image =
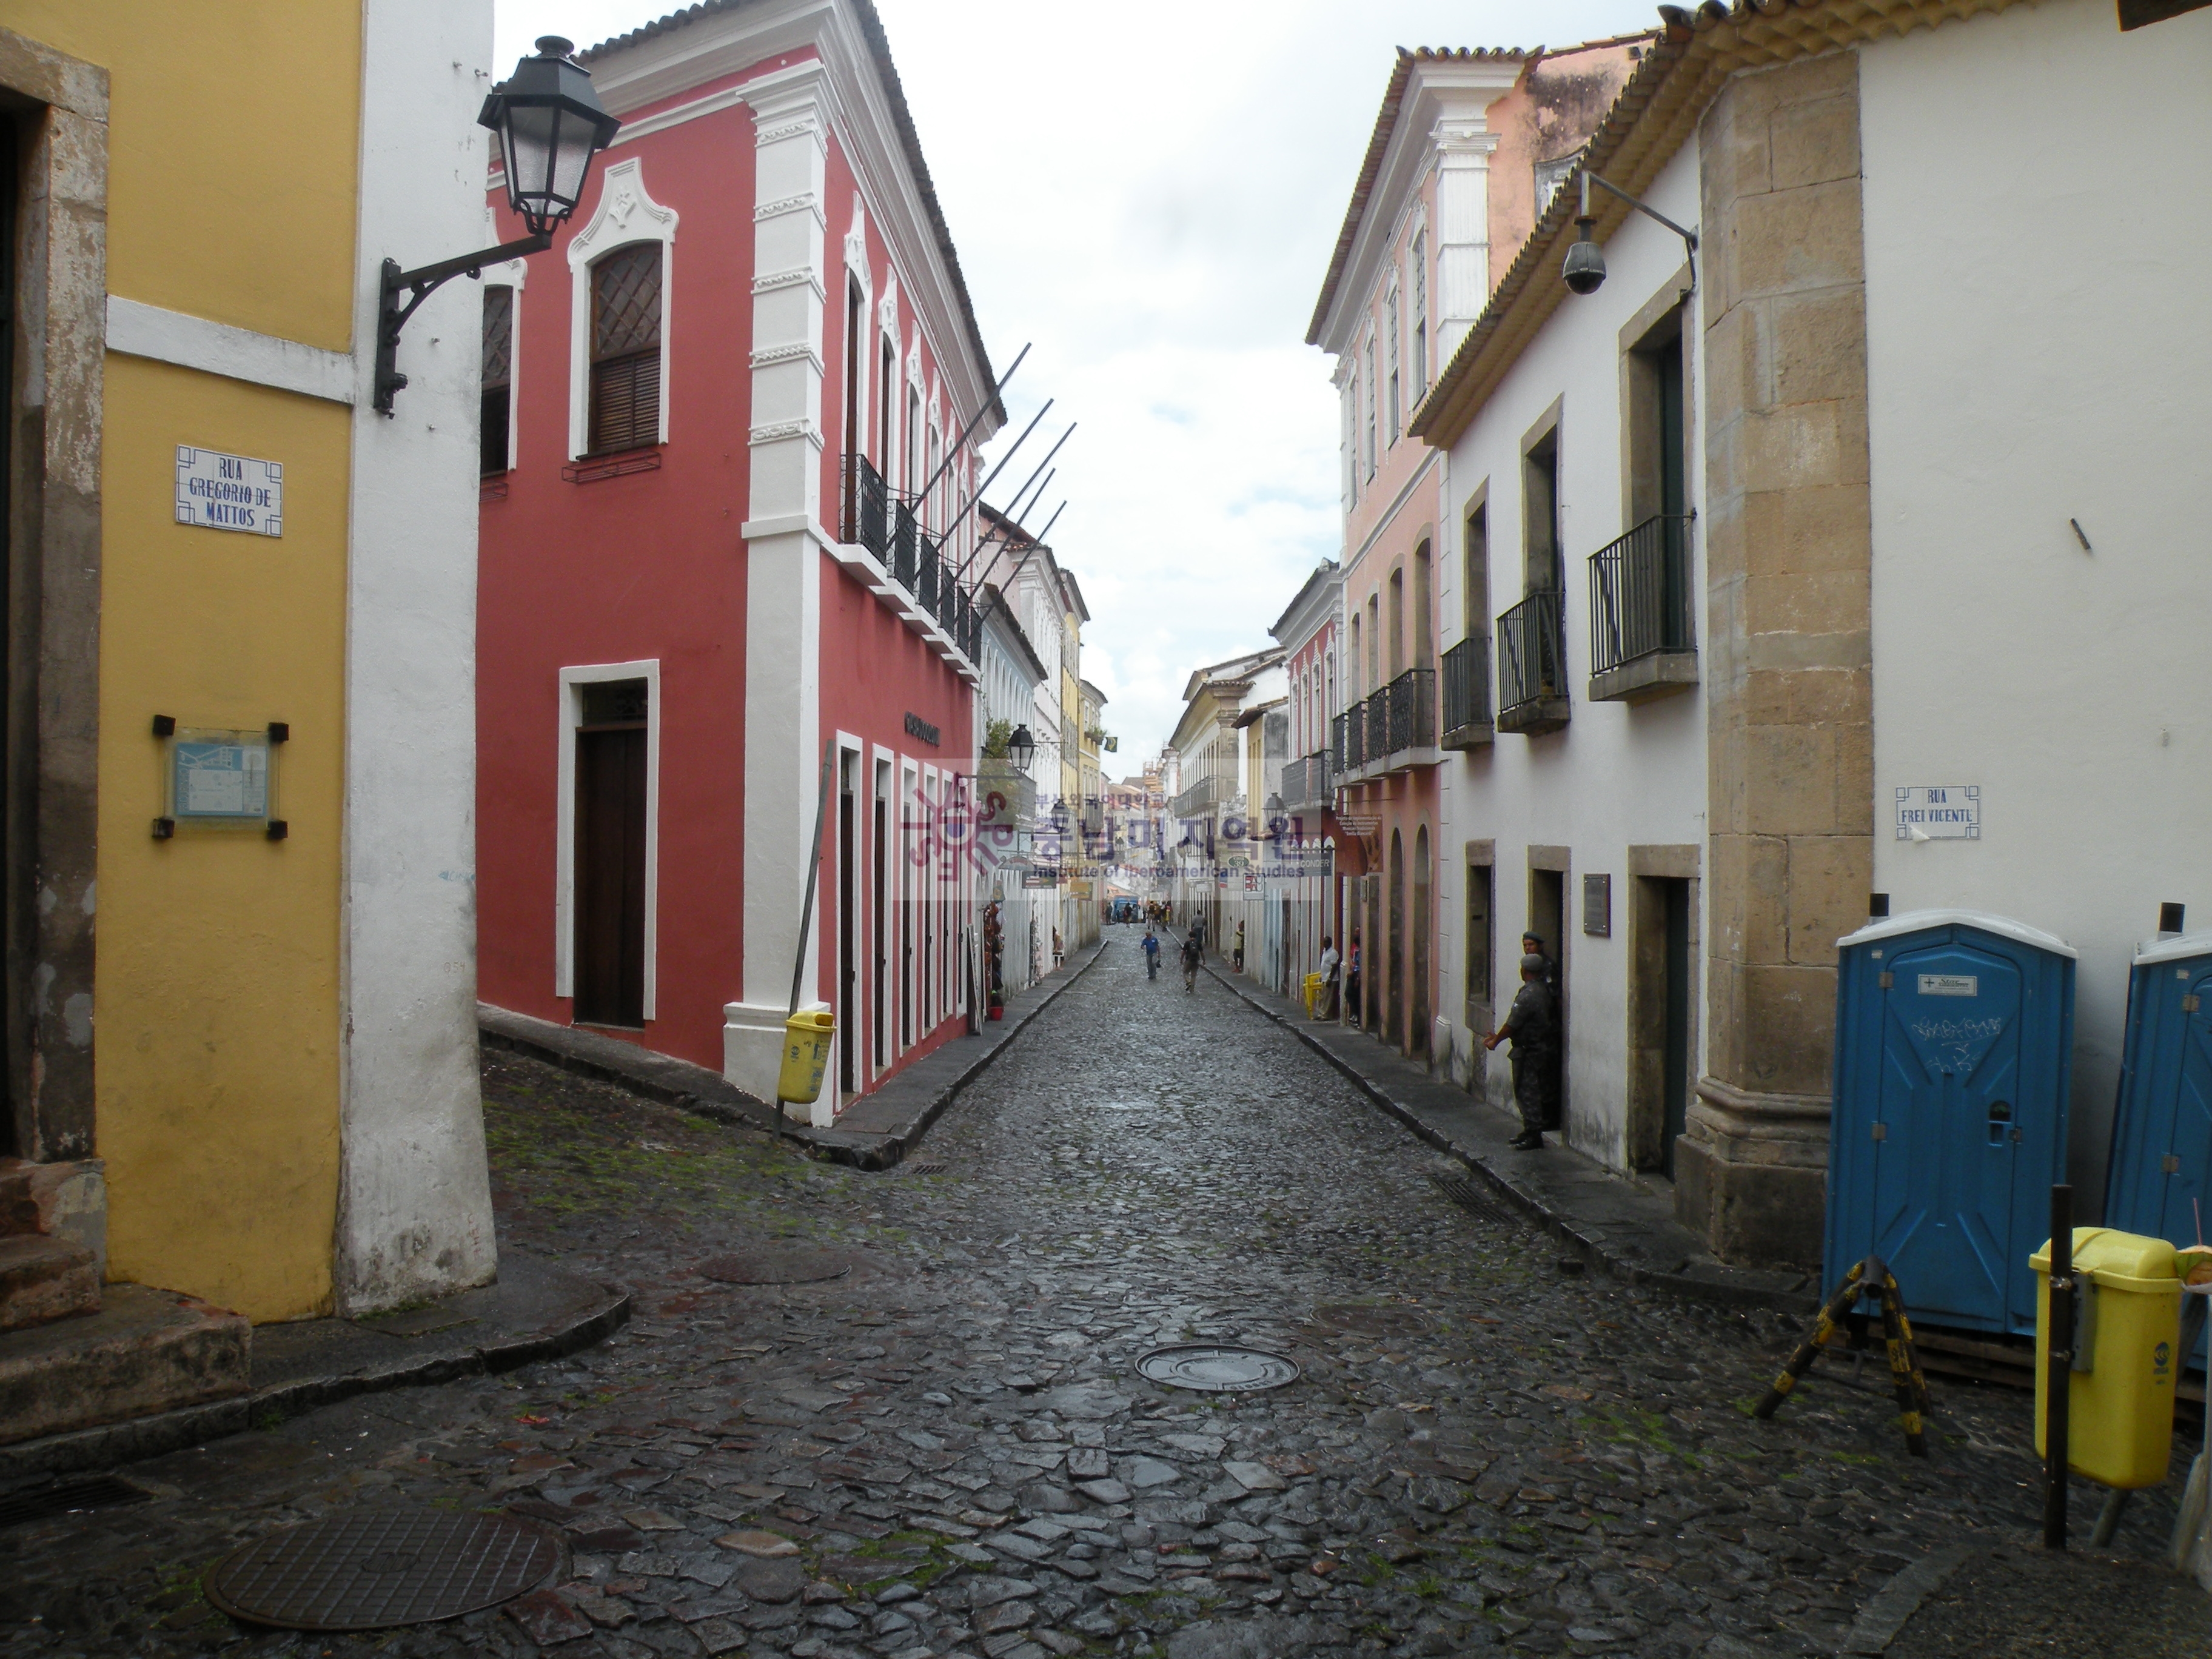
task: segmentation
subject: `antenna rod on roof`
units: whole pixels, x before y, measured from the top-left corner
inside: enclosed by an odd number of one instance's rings
[[[997,382],[992,393],[946,451],[937,470],[918,494],[917,499],[926,498],[951,466],[975,428],[998,402],[1000,396],[1032,348],[1026,343],[1012,363]]]

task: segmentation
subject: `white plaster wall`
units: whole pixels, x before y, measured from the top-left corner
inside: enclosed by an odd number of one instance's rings
[[[364,11],[362,179],[355,328],[357,398],[352,439],[344,847],[342,1178],[334,1273],[340,1312],[354,1314],[490,1280],[497,1265],[479,1097],[476,1022],[474,763],[477,425],[481,287],[462,279],[438,291],[408,324],[398,362],[410,380],[389,420],[370,410],[379,269],[387,255],[415,266],[482,246],[487,135],[474,120],[493,74],[491,0],[368,0]]]
[[[2212,920],[2212,568],[2205,552],[2212,512],[2212,325],[2206,319],[2204,272],[2212,266],[2212,13],[2197,13],[2123,35],[2103,0],[2054,0],[1867,47],[1861,52],[1872,480],[1876,885],[1899,910],[1948,903],[2000,911],[2061,935],[2079,950],[2070,1176],[2093,1216],[2100,1200],[2132,945],[2154,930],[2160,901],[2187,902],[2197,927]],[[1978,784],[1984,826],[1978,842],[1896,842],[1893,830],[1897,786]],[[2084,552],[2068,520],[2077,518],[2094,550]]]
[[[1492,994],[1501,1012],[1518,984],[1517,937],[1528,922],[1529,845],[1571,848],[1564,960],[1568,1015],[1567,1134],[1571,1144],[1613,1167],[1626,1167],[1629,882],[1626,849],[1632,844],[1706,844],[1706,712],[1702,687],[1639,707],[1590,701],[1587,558],[1623,532],[1620,329],[1675,277],[1685,252],[1679,237],[1637,216],[1604,245],[1609,279],[1594,296],[1565,298],[1449,453],[1437,615],[1445,649],[1464,638],[1463,531],[1468,509],[1487,479],[1491,589],[1481,611],[1493,619],[1522,598],[1522,440],[1556,398],[1559,399],[1559,512],[1566,588],[1566,649],[1573,713],[1565,731],[1537,738],[1500,732],[1489,750],[1448,754],[1441,769],[1442,828],[1438,848],[1439,1016],[1451,1021],[1457,1050],[1466,1006],[1464,842],[1496,841]],[[1694,145],[1672,161],[1645,199],[1669,217],[1694,227],[1699,209]],[[1692,401],[1688,467],[1692,502],[1702,502],[1703,360],[1692,327],[1687,346]],[[1613,876],[1612,936],[1582,933],[1581,877],[1587,872]],[[1507,1048],[1488,1059],[1482,1091],[1501,1107],[1511,1102]],[[1463,1051],[1457,1076],[1485,1059],[1479,1048]],[[1692,585],[1703,591],[1702,539]]]

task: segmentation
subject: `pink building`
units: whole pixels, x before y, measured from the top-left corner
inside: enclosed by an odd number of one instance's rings
[[[983,345],[878,17],[867,0],[710,0],[580,54],[622,130],[552,250],[486,276],[479,640],[481,996],[539,1018],[595,1027],[717,1070],[749,1092],[771,1098],[792,990],[836,1012],[839,1034],[817,1122],[966,1024],[973,882],[933,829],[961,797],[975,748],[976,624],[970,592],[975,448],[1002,422]],[[818,843],[819,896],[802,946],[802,891]],[[826,811],[817,820],[825,750],[830,757]]]

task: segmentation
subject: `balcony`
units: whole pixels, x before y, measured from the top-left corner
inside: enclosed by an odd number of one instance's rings
[[[1339,784],[1350,781],[1363,771],[1365,764],[1365,732],[1366,710],[1364,702],[1354,702],[1343,713],[1334,717],[1332,723],[1333,783]]]
[[[940,541],[922,531],[915,503],[890,489],[866,456],[848,455],[843,462],[840,524],[842,545],[864,549],[876,565],[848,556],[842,561],[866,580],[881,599],[900,611],[909,627],[927,635],[935,623],[940,655],[949,647],[973,665],[981,656],[982,626],[971,594],[963,590],[956,561],[947,556]]]
[[[1171,816],[1180,819],[1195,818],[1206,816],[1217,807],[1228,802],[1235,796],[1235,780],[1230,777],[1212,774],[1203,778],[1176,797],[1170,806]]]
[[[1587,693],[1592,701],[1644,702],[1684,691],[1698,682],[1690,553],[1692,515],[1654,515],[1595,555],[1589,560],[1592,669]]]
[[[1331,753],[1324,750],[1301,759],[1287,762],[1283,768],[1279,791],[1285,813],[1310,817],[1328,810],[1333,796],[1330,783]]]
[[[1442,659],[1443,724],[1442,748],[1469,751],[1492,744],[1494,731],[1490,700],[1489,641],[1479,636],[1463,641],[1447,650]]]
[[[1566,678],[1563,591],[1539,589],[1498,618],[1496,627],[1498,656],[1498,707],[1495,720],[1496,730],[1539,735],[1564,729],[1571,716]]]
[[[890,492],[882,476],[866,456],[847,455],[844,465],[841,537],[846,544],[865,547],[880,562],[887,564],[890,539]]]

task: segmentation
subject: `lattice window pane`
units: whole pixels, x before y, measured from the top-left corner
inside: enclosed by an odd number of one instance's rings
[[[512,382],[514,289],[509,286],[497,285],[485,287],[483,295],[482,385],[485,390],[505,387]]]
[[[594,362],[659,348],[660,337],[662,249],[659,243],[646,243],[619,249],[592,266],[593,330],[592,357]]]

